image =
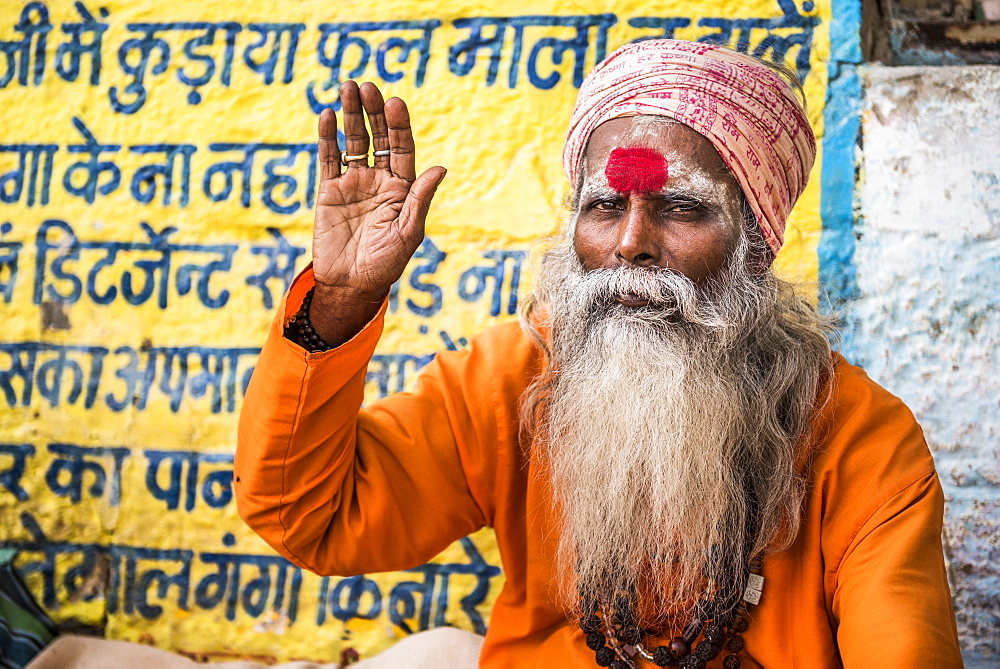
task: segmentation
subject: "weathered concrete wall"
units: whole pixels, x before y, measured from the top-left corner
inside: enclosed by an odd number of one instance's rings
[[[852,356],[873,378],[906,401],[924,427],[947,497],[945,540],[959,629],[968,666],[997,666],[1000,654],[1000,240],[1000,67],[868,67],[864,77],[866,104],[863,125],[863,169],[854,261],[859,298],[850,309]]]

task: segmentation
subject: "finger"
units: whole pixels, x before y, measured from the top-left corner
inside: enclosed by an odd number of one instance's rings
[[[372,145],[374,151],[373,166],[385,169],[390,169],[390,157],[388,152],[390,147],[388,125],[385,117],[383,97],[377,86],[370,82],[366,82],[360,86],[361,101],[367,115],[371,131]],[[376,155],[380,152],[386,152],[385,155]]]
[[[385,102],[385,115],[388,127],[390,155],[390,169],[393,174],[412,182],[416,178],[415,165],[414,145],[407,107],[401,99],[394,97]]]
[[[352,160],[348,164],[348,168],[368,167],[367,155],[369,148],[369,137],[365,126],[364,117],[360,96],[359,88],[356,82],[348,80],[341,85],[341,98],[344,121],[344,129],[346,140],[346,154],[351,155],[366,155],[365,159]]]
[[[447,173],[446,168],[435,166],[425,171],[413,183],[407,196],[400,213],[400,219],[404,227],[404,236],[408,238],[415,238],[417,246],[423,235],[424,225],[432,199],[438,187],[444,179]]]
[[[319,137],[318,148],[321,165],[321,181],[338,178],[341,173],[340,167],[341,163],[340,152],[337,137],[337,121],[335,112],[331,108],[326,108],[321,112],[318,122],[318,131]]]

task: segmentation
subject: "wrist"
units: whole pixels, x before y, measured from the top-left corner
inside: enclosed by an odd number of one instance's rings
[[[353,287],[328,284],[316,282],[313,289],[314,302],[326,309],[332,309],[336,311],[341,311],[354,309],[359,305],[373,304],[379,306],[389,292],[389,288],[379,291],[366,290]]]
[[[329,350],[334,347],[316,332],[310,317],[311,305],[315,292],[315,287],[309,289],[304,296],[299,309],[285,328],[285,336],[294,341],[310,352],[321,352]]]
[[[378,313],[388,291],[376,296],[364,291],[358,291],[345,288],[333,288],[318,284],[307,292],[298,311],[292,319],[285,331],[285,336],[312,352],[322,352],[338,347],[358,334]]]

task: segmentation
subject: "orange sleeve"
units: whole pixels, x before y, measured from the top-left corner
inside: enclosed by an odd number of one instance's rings
[[[840,566],[833,603],[833,612],[838,621],[837,637],[844,668],[892,667],[901,669],[931,667],[942,669],[963,666],[957,642],[957,632],[942,550],[943,493],[936,474],[932,471],[895,492],[863,525],[848,548]]]
[[[489,375],[472,373],[490,352],[475,349],[441,354],[424,370],[415,393],[399,393],[361,410],[367,366],[381,333],[386,306],[354,339],[327,353],[308,353],[283,336],[282,327],[312,283],[309,269],[294,284],[273,323],[247,391],[241,411],[234,468],[234,486],[239,513],[246,523],[277,551],[296,564],[317,573],[344,575],[411,568],[427,561],[452,542],[490,522],[496,442],[495,412],[490,400]]]

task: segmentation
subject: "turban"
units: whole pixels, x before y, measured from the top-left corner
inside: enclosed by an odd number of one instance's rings
[[[710,141],[742,189],[768,246],[776,254],[782,245],[787,215],[806,185],[816,152],[816,141],[803,109],[787,83],[772,69],[753,58],[715,45],[664,39],[649,39],[622,46],[594,69],[581,86],[563,152],[563,166],[572,186],[578,183],[583,156],[590,135],[601,123],[621,116],[646,115],[670,117],[694,129]]]

